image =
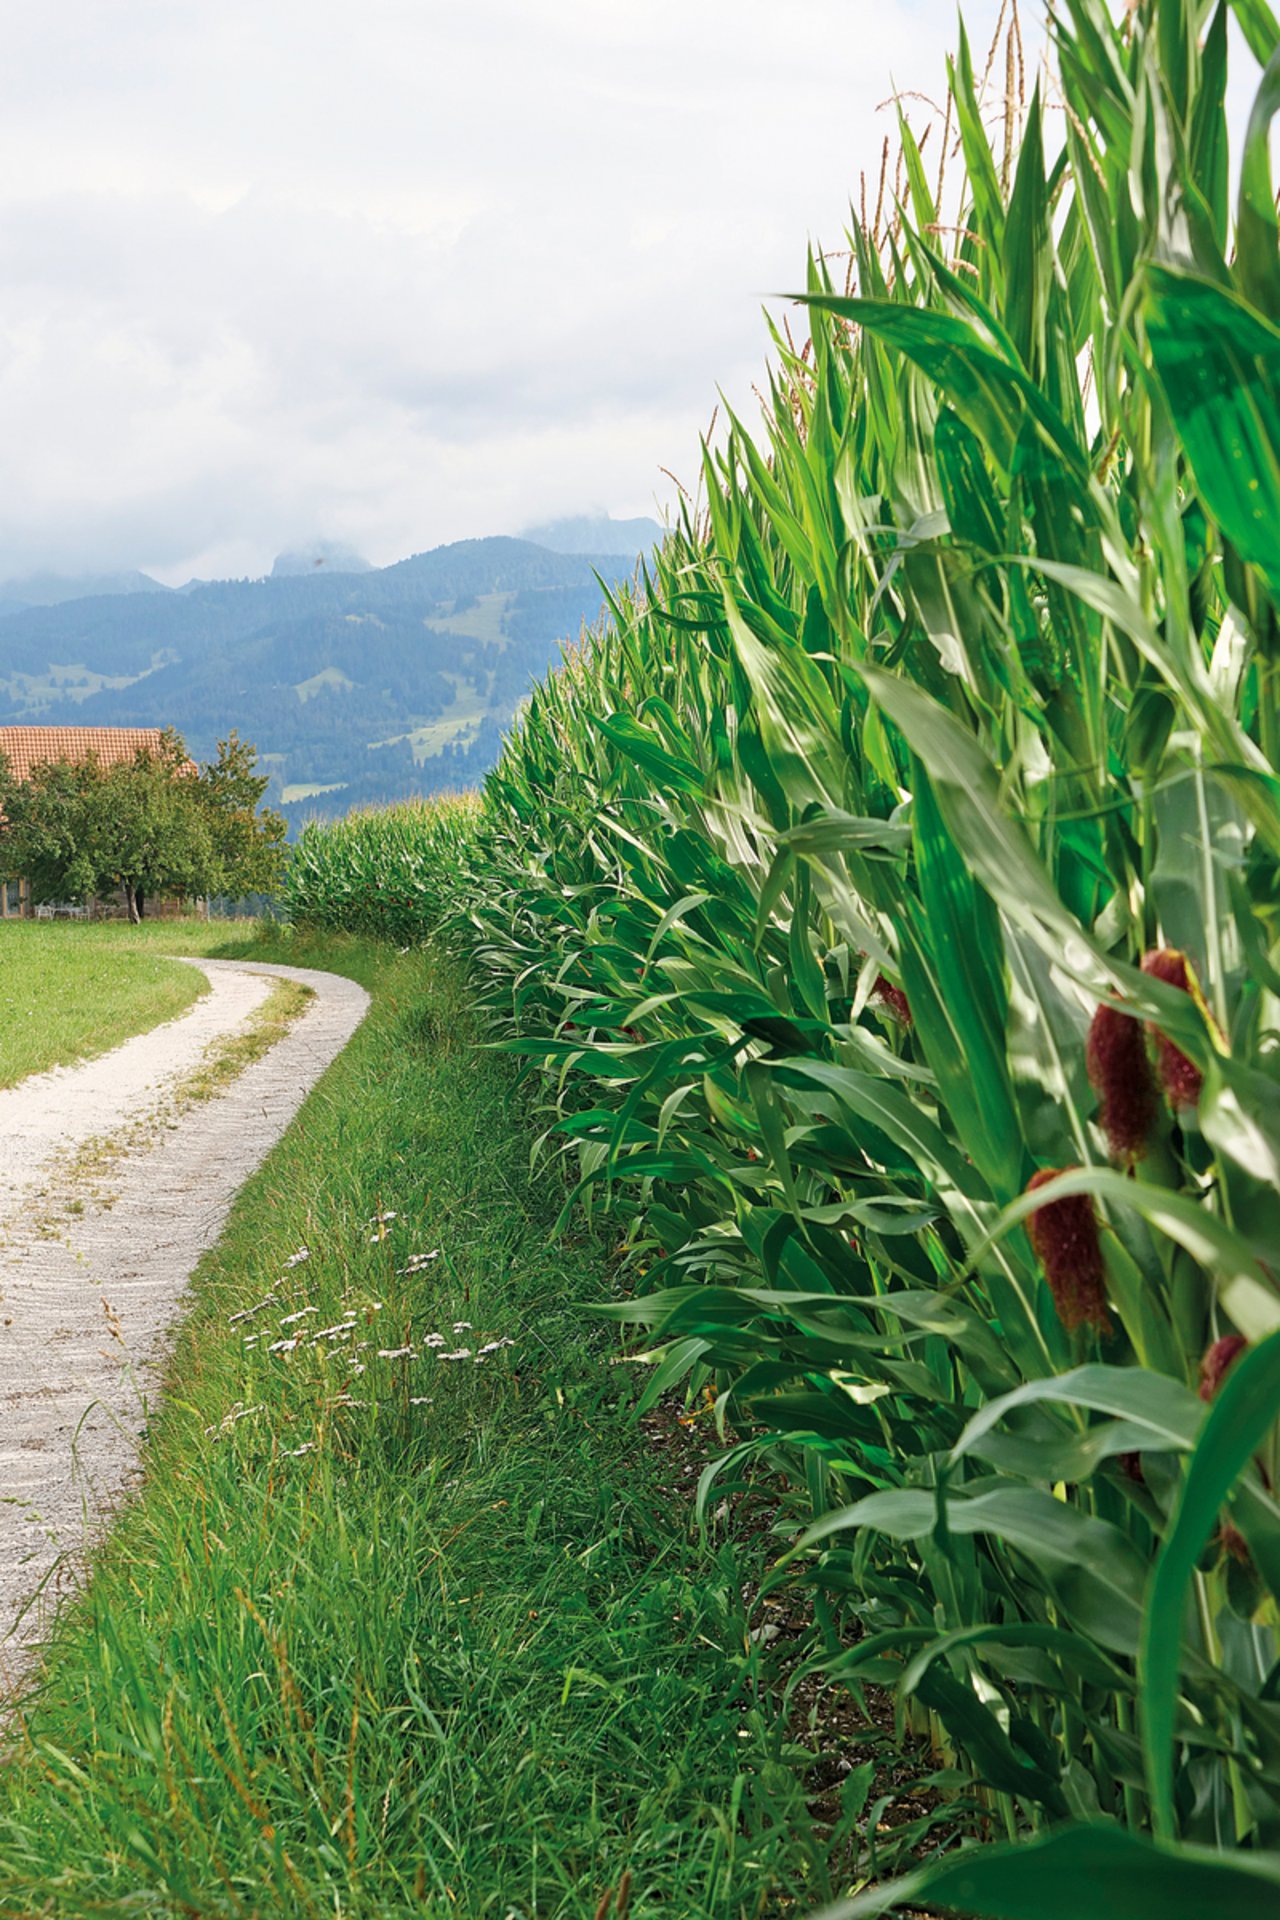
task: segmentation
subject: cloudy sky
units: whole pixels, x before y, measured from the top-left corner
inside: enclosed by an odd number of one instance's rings
[[[0,85],[0,578],[34,569],[144,568],[164,579],[265,572],[277,550],[321,537],[352,542],[378,564],[441,542],[598,507],[623,515],[660,510],[674,491],[662,467],[691,482],[718,387],[743,407],[767,357],[761,300],[801,283],[807,239],[838,247],[860,171],[877,169],[890,86],[938,93],[956,16],[944,0],[332,0],[65,0],[10,12]],[[986,48],[999,0],[965,6],[975,47]]]
[[[320,535],[352,542],[378,563],[449,540],[600,506],[619,514],[654,512],[673,492],[660,467],[691,479],[718,385],[743,404],[767,357],[761,300],[800,283],[809,235],[838,246],[859,169],[875,167],[889,115],[875,112],[891,85],[937,90],[955,15],[941,0],[295,0],[66,0],[10,12],[0,84],[0,577],[35,569],[144,568],[167,580],[266,571],[276,550]],[[968,7],[975,41],[994,25],[994,0]]]

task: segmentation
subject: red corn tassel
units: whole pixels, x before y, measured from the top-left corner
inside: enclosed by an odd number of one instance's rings
[[[912,1014],[907,997],[903,989],[889,980],[882,972],[878,975],[872,991],[873,996],[905,1026],[912,1025]]]
[[[1087,1074],[1100,1100],[1100,1120],[1112,1158],[1132,1162],[1143,1155],[1156,1115],[1157,1096],[1140,1020],[1108,1005],[1099,1006],[1091,1022],[1086,1049]]]
[[[1224,1336],[1215,1341],[1206,1351],[1200,1363],[1200,1378],[1199,1397],[1207,1403],[1215,1397],[1228,1370],[1248,1344],[1243,1337],[1234,1334]]]
[[[1159,1076],[1167,1096],[1175,1107],[1193,1105],[1198,1101],[1204,1076],[1187,1055],[1165,1036],[1154,1022],[1148,1022],[1148,1028],[1156,1047]],[[1142,960],[1142,970],[1151,977],[1188,993],[1193,992],[1193,976],[1186,954],[1176,949],[1160,949],[1149,952]]]
[[[1026,1227],[1034,1250],[1044,1270],[1061,1324],[1068,1332],[1089,1324],[1105,1337],[1112,1331],[1105,1300],[1105,1276],[1097,1220],[1091,1195],[1080,1194],[1049,1201],[1029,1215]],[[1068,1169],[1041,1169],[1029,1181],[1027,1192],[1034,1191]]]

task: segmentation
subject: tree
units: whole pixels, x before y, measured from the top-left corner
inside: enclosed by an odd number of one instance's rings
[[[158,751],[139,751],[131,761],[103,768],[95,759],[54,763],[35,769],[27,780],[18,782],[0,756],[0,838],[6,867],[28,877],[36,901],[123,892],[131,920],[142,919],[147,899],[166,894],[269,892],[279,883],[286,826],[280,815],[257,807],[268,781],[254,772],[255,750],[233,733],[219,744],[218,758],[197,771],[189,759],[182,738],[172,728],[163,733]]]
[[[204,810],[218,872],[215,890],[231,894],[274,892],[281,878],[287,825],[282,815],[270,809],[258,809],[270,777],[255,772],[256,750],[233,730],[225,740],[219,740],[217,759],[205,764],[195,784],[196,796]]]
[[[91,890],[92,878],[82,854],[89,798],[101,775],[95,762],[55,763],[36,768],[28,780],[18,780],[0,753],[0,864],[9,878],[25,877],[36,901],[82,896]]]
[[[83,821],[82,859],[94,877],[86,892],[100,893],[119,888],[124,893],[131,921],[143,918],[146,898],[169,894],[184,896],[206,891],[215,868],[213,839],[199,805],[193,802],[194,777],[179,737],[165,735],[159,755],[138,754],[133,761],[108,768],[90,794]]]

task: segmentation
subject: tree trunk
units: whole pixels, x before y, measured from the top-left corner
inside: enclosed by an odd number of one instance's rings
[[[124,886],[129,923],[137,924],[141,917],[139,898],[132,883],[125,881]]]
[[[135,898],[136,900],[136,918],[139,923],[144,916],[145,908],[145,895],[139,888],[136,892]]]

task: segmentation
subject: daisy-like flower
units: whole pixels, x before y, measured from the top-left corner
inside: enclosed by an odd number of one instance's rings
[[[278,1303],[279,1296],[273,1291],[251,1306],[230,1316],[228,1324],[233,1326],[253,1317]]]
[[[357,1324],[354,1318],[316,1331],[311,1336],[313,1344],[320,1341],[348,1337]]]
[[[440,1250],[437,1249],[427,1253],[412,1255],[404,1268],[397,1270],[399,1277],[407,1277],[422,1271],[440,1257]]]
[[[1111,1330],[1105,1295],[1105,1274],[1096,1213],[1091,1195],[1080,1194],[1049,1201],[1035,1209],[1027,1219],[1027,1233],[1045,1274],[1060,1321],[1067,1332],[1089,1325],[1105,1337]],[[1035,1191],[1068,1169],[1042,1169],[1033,1176],[1026,1191]]]

